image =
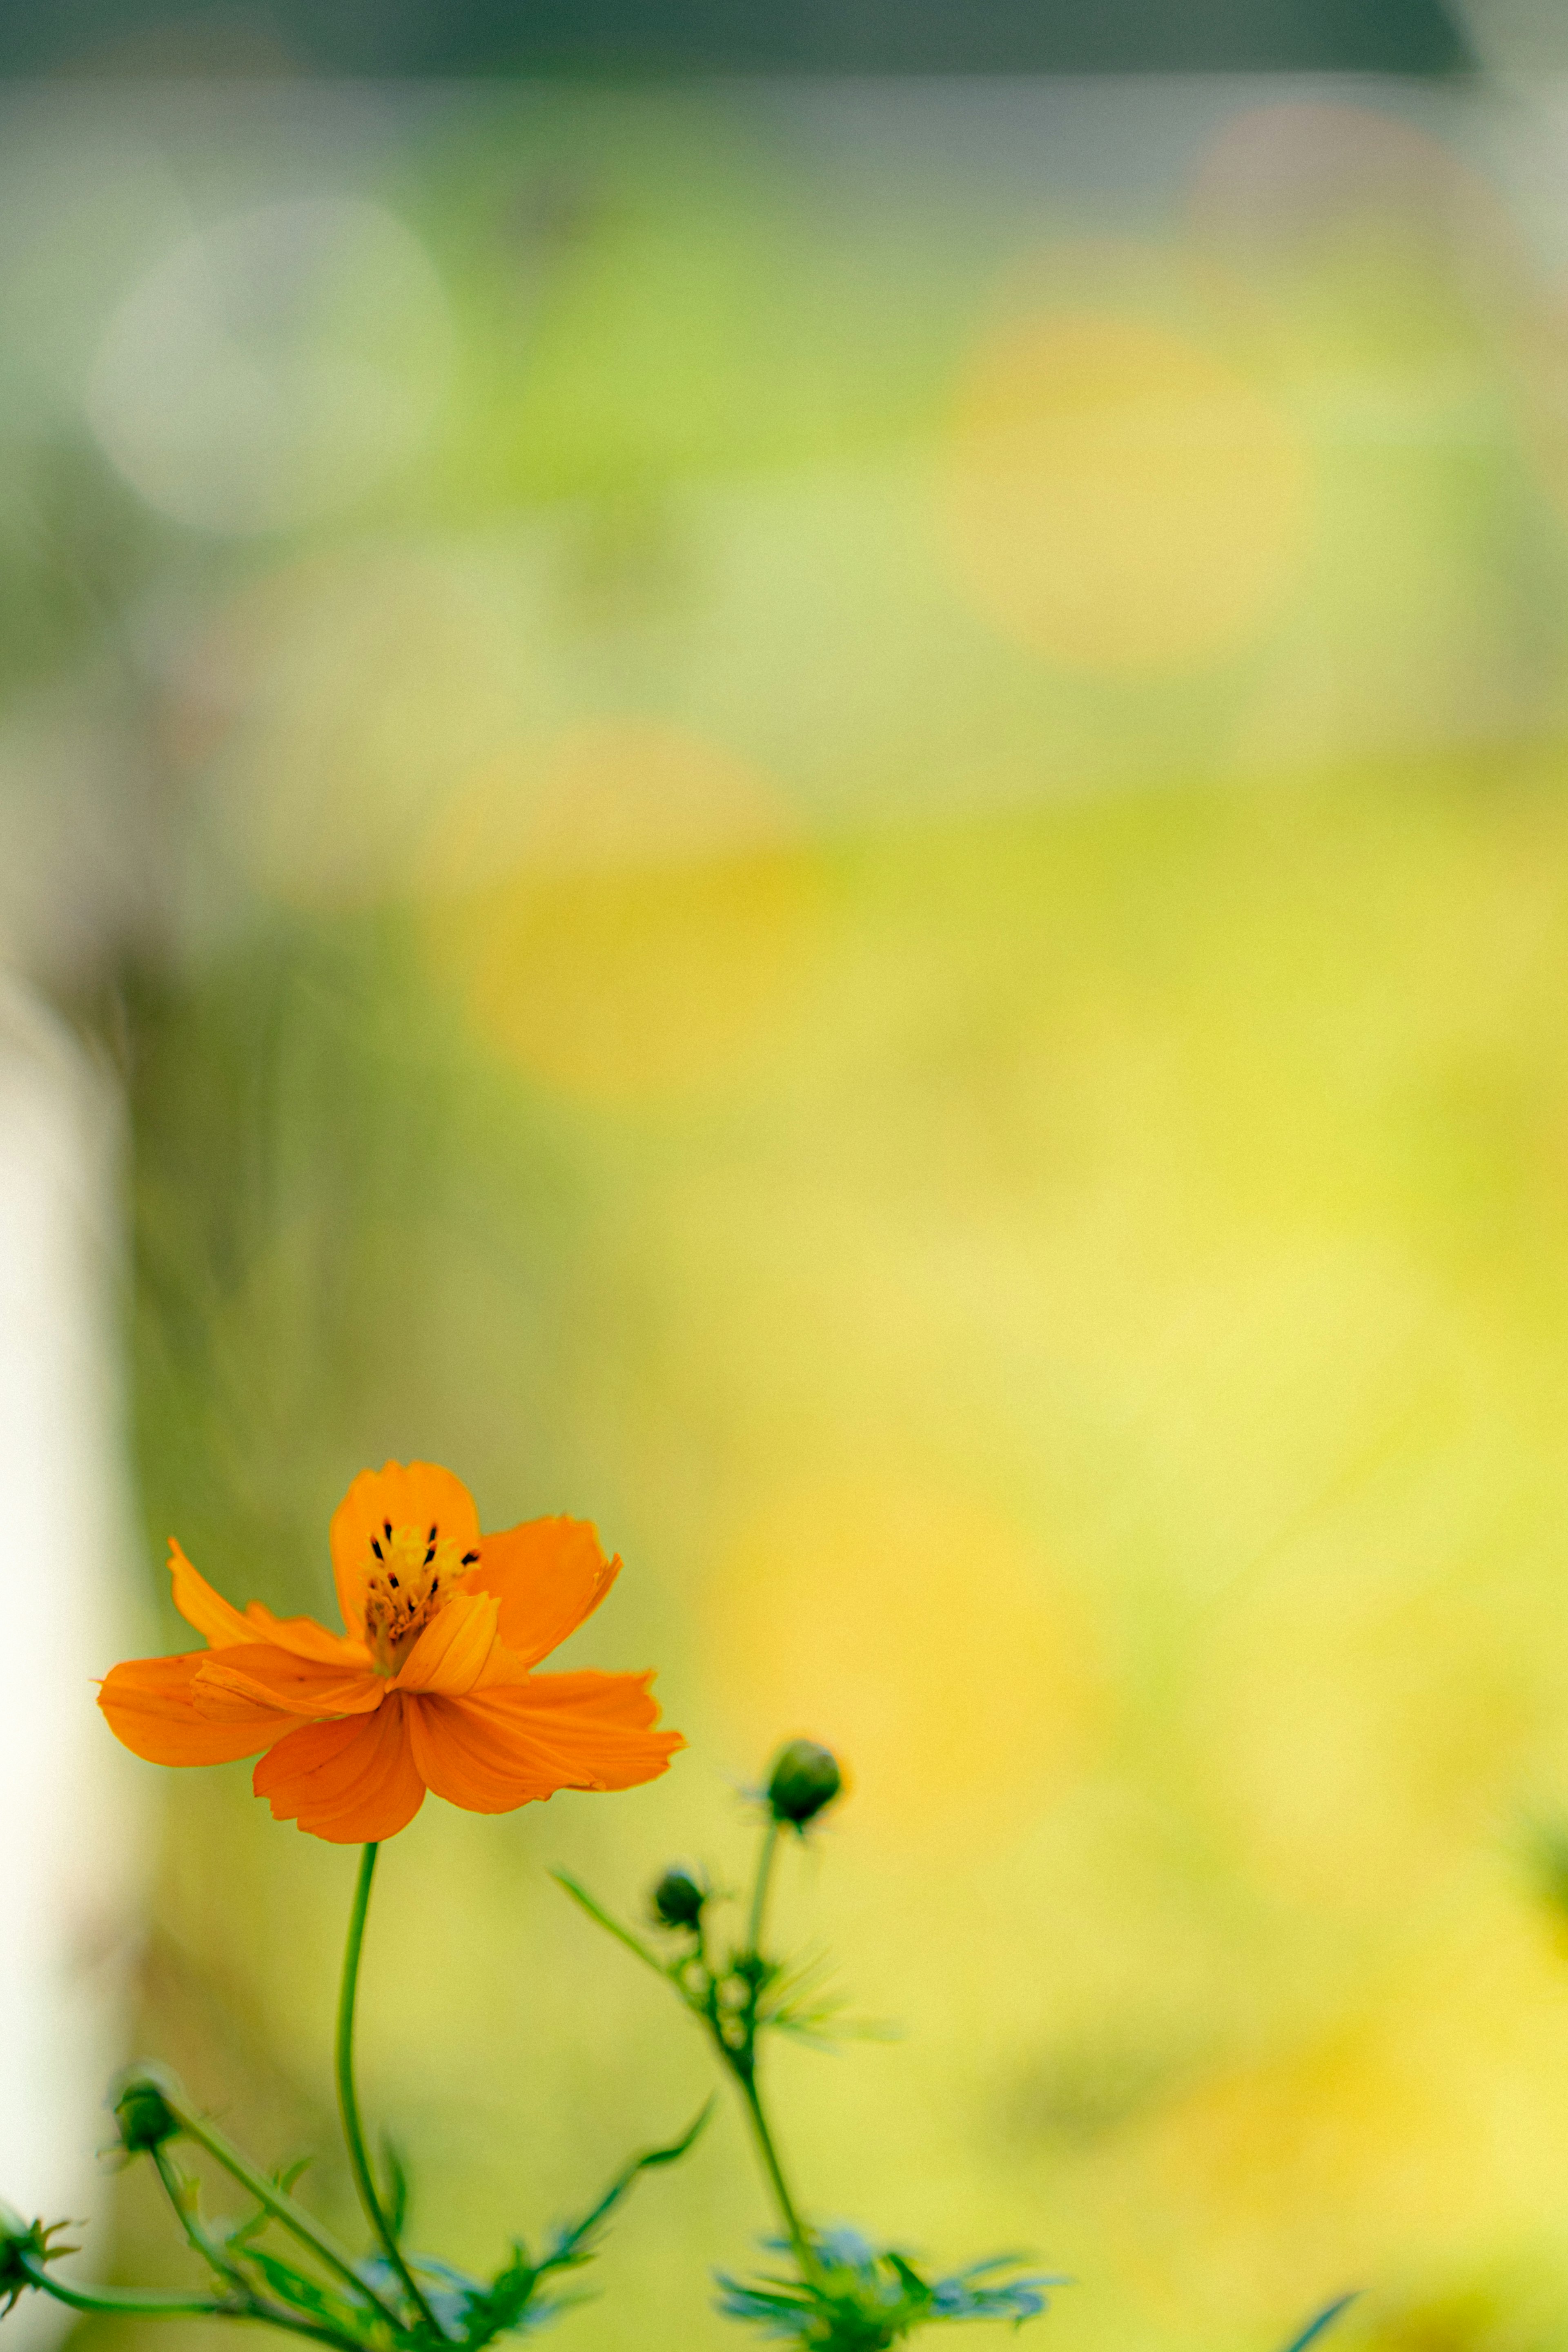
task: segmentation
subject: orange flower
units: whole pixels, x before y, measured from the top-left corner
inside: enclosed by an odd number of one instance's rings
[[[471,1495],[450,1472],[430,1464],[393,1464],[358,1475],[330,1522],[330,1549],[345,1636],[303,1616],[281,1621],[255,1601],[242,1613],[214,1591],[171,1541],[173,1601],[206,1641],[207,1651],[118,1664],[101,1684],[99,1701],[116,1736],[139,1757],[171,1766],[216,1763],[260,1754],[253,1782],[277,1816],[333,1843],[379,1843],[407,1825],[430,1790],[469,1811],[501,1812],[563,1789],[623,1790],[658,1777],[684,1740],[657,1729],[651,1674],[535,1673],[533,1668],[600,1604],[622,1564],[605,1557],[590,1523],[549,1517],[482,1537]]]

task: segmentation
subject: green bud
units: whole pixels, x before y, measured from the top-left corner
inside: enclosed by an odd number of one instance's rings
[[[120,2075],[113,2090],[113,2109],[126,2149],[132,2152],[151,2150],[179,2133],[183,2127],[175,2103],[183,2099],[183,2089],[169,2070],[146,2063]]]
[[[0,2318],[14,2306],[22,2293],[37,2283],[23,2266],[23,2255],[37,2263],[47,2263],[76,2251],[76,2247],[50,2243],[68,2224],[62,2222],[47,2225],[37,2220],[29,2223],[4,2200],[0,2200]]]
[[[766,1793],[774,1820],[801,1830],[840,1795],[842,1786],[842,1773],[835,1758],[827,1748],[804,1738],[789,1742],[773,1761]]]
[[[695,1871],[686,1864],[674,1864],[667,1868],[653,1889],[651,1900],[654,1916],[660,1924],[670,1928],[694,1930],[699,1926],[708,1891]]]
[[[36,2255],[40,2252],[37,2224],[28,2225],[14,2209],[0,2201],[0,2309],[8,2311],[21,2293],[32,2284],[19,2259],[25,2252]]]

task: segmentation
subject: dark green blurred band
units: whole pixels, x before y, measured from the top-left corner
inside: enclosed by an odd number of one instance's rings
[[[1308,71],[1432,76],[1469,71],[1475,60],[1456,16],[1437,0],[792,0],[789,5],[749,0],[470,0],[443,6],[423,0],[276,0],[274,6],[183,8],[152,0],[64,0],[42,9],[32,0],[6,0],[0,11],[0,73],[229,72],[455,77],[557,73],[612,78],[714,73],[974,74]]]

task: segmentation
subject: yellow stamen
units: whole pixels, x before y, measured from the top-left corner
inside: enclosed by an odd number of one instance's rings
[[[365,1604],[365,1637],[380,1672],[394,1675],[419,1635],[455,1591],[465,1563],[459,1558],[456,1539],[442,1534],[438,1525],[393,1524],[387,1520],[371,1540]]]

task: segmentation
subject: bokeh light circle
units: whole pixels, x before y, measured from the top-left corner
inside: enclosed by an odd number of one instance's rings
[[[476,1029],[505,1059],[571,1093],[612,1101],[643,1098],[726,1075],[799,1002],[820,917],[818,867],[779,794],[757,771],[716,743],[658,719],[592,720],[496,763],[444,822],[432,854],[424,939],[434,969],[461,991]]]
[[[1082,1772],[1094,1753],[1103,1709],[1103,1682],[1082,1604],[1006,1517],[967,1496],[914,1479],[836,1486],[785,1496],[742,1529],[705,1601],[703,1622],[714,1687],[724,1692],[737,1742],[759,1752],[777,1736],[799,1730],[844,1753],[852,1772],[856,1816],[873,1835],[925,1840],[962,1821],[968,1834],[1014,1832]]]
[[[235,534],[295,529],[348,509],[421,448],[437,414],[451,368],[453,330],[443,289],[428,254],[410,231],[382,207],[357,198],[278,202],[231,217],[188,238],[138,281],[112,317],[89,373],[85,407],[101,446],[127,481],[151,505],[180,523]]]
[[[1310,522],[1309,467],[1301,436],[1284,413],[1241,373],[1184,336],[1133,318],[1083,311],[1017,320],[989,338],[976,358],[961,393],[948,473],[946,515],[960,577],[979,606],[1005,633],[1063,667],[1111,674],[1179,671],[1230,656],[1268,626],[1300,572]]]

